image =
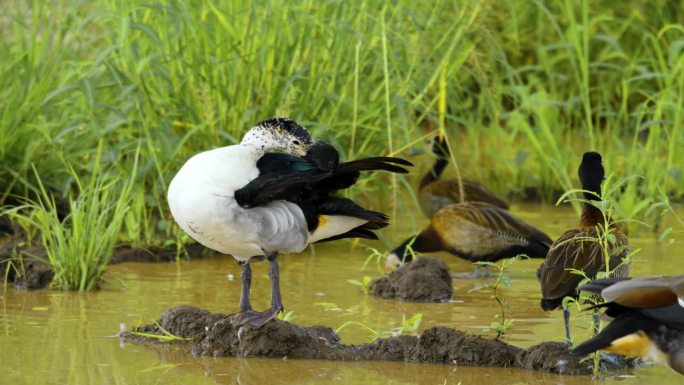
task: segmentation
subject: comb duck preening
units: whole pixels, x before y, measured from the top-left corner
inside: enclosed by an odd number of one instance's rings
[[[295,253],[303,251],[309,243],[349,237],[375,238],[374,230],[387,226],[387,218],[384,214],[363,209],[351,200],[334,196],[335,191],[349,187],[355,183],[361,171],[378,170],[406,173],[406,169],[397,165],[410,166],[409,162],[396,158],[381,157],[341,163],[337,151],[325,142],[313,142],[307,130],[291,120],[283,118],[273,118],[257,124],[244,135],[241,143],[200,153],[189,159],[176,175],[169,186],[168,199],[172,214],[179,226],[198,242],[219,252],[232,255],[242,267],[242,292],[240,301],[241,323],[259,327],[283,310],[279,284],[279,270],[276,258],[279,253]],[[272,281],[271,308],[263,312],[253,311],[250,300],[251,269],[249,263],[255,257],[259,259],[265,257],[270,263],[269,275]],[[271,150],[279,150],[285,153],[266,153]]]
[[[614,319],[601,332],[590,339],[578,345],[573,352],[579,355],[585,355],[600,349],[633,357],[640,357],[669,366],[673,370],[684,375],[684,275],[640,278],[610,278],[591,281],[577,289],[600,294],[606,302],[598,306],[606,309],[605,314]]]
[[[606,270],[604,251],[597,240],[603,231],[609,232],[613,241],[606,243],[609,247],[609,267],[615,277],[624,277],[628,275],[629,265],[622,262],[631,252],[627,237],[616,224],[610,222],[608,229],[602,229],[606,221],[601,210],[592,203],[601,201],[601,185],[604,179],[604,169],[601,155],[596,152],[585,152],[578,172],[584,195],[579,227],[566,231],[553,244],[545,260],[538,270],[537,275],[542,291],[541,308],[547,312],[560,306],[565,296],[576,296],[576,287],[584,277],[571,271],[580,270],[590,278],[595,278],[598,273]],[[569,311],[563,308],[567,344],[571,343],[569,323]]]
[[[435,136],[432,140],[432,151],[437,159],[431,169],[422,177],[419,187],[418,199],[421,209],[426,217],[431,218],[441,208],[450,204],[465,202],[485,202],[500,208],[505,209],[509,208],[508,204],[502,200],[483,185],[478,182],[466,179],[461,179],[464,197],[461,199],[459,184],[457,179],[440,180],[439,177],[448,163],[450,154],[447,142],[443,136]]]
[[[444,251],[472,262],[493,262],[521,254],[525,254],[531,258],[544,258],[552,241],[547,235],[501,208],[482,202],[464,202],[443,207],[434,214],[428,227],[417,235],[410,237],[388,255],[386,262],[386,269],[395,269],[402,263],[412,261],[413,253]],[[475,277],[480,277],[479,265],[475,272]],[[489,276],[489,271],[485,265],[485,276]]]

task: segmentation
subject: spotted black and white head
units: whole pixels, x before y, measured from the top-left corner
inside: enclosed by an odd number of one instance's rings
[[[311,136],[307,130],[291,119],[279,117],[275,117],[258,123],[247,132],[242,139],[241,144],[248,145],[256,147],[265,152],[271,150],[280,150],[293,155],[304,156],[312,142]]]

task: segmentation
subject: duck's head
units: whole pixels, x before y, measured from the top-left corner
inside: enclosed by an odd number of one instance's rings
[[[594,192],[600,196],[601,192],[601,184],[605,178],[605,171],[602,162],[601,154],[597,152],[586,152],[583,156],[581,164],[578,171],[579,178],[583,189]],[[585,194],[586,198],[594,200],[598,199],[596,196]]]
[[[386,257],[385,262],[385,271],[391,272],[397,270],[402,264],[402,262],[399,257],[395,252],[392,252]]]
[[[308,130],[291,119],[279,117],[275,117],[261,122],[254,126],[244,135],[241,144],[257,147],[263,151],[276,150],[280,150],[292,155],[303,156],[307,153],[308,148],[312,144],[312,140]]]
[[[421,235],[417,235],[408,238],[398,247],[389,253],[385,260],[385,267],[386,271],[393,271],[397,269],[402,265],[412,261],[416,256],[416,248],[420,249]]]
[[[305,157],[307,159],[319,168],[319,169],[329,171],[336,169],[339,163],[339,152],[330,144],[322,140],[316,140],[310,146]]]

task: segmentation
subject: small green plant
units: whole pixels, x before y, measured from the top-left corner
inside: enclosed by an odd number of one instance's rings
[[[364,329],[372,334],[373,338],[380,338],[382,334],[374,329],[360,322],[356,321],[346,321],[341,325],[337,328],[335,329],[335,333],[337,334],[344,329],[350,326],[358,326]]]
[[[373,279],[369,276],[364,276],[362,280],[361,281],[353,279],[350,279],[346,281],[350,283],[357,286],[360,286],[364,292],[364,294],[368,294],[370,289],[370,285]]]
[[[157,322],[155,322],[155,325],[161,333],[161,334],[150,333],[134,331],[128,332],[132,335],[137,336],[154,339],[161,341],[167,342],[174,341],[189,341],[193,338],[181,337],[174,335],[166,330]]]
[[[494,284],[484,283],[479,284],[468,292],[479,291],[485,289],[491,289],[492,293],[491,298],[495,299],[498,305],[500,310],[499,314],[495,315],[495,321],[490,322],[490,330],[494,330],[496,333],[495,339],[500,339],[513,325],[514,321],[506,318],[506,309],[508,306],[506,299],[500,294],[499,289],[500,285],[506,288],[510,289],[512,285],[510,277],[506,273],[506,269],[520,259],[529,259],[524,254],[502,260],[500,263],[482,261],[475,264],[495,268],[498,272]]]
[[[287,311],[289,312],[284,312],[278,313],[277,318],[282,321],[289,322],[294,318],[294,311]]]
[[[407,319],[403,314],[402,319],[401,325],[395,328],[390,329],[382,334],[392,336],[407,335],[416,335],[422,321],[423,315],[422,313],[416,313]]]
[[[376,249],[371,247],[365,248],[370,252],[363,264],[361,270],[365,270],[368,265],[372,262],[375,262],[376,269],[380,274],[384,274],[384,268],[383,262],[386,257],[387,252],[382,252]]]
[[[340,331],[352,325],[361,327],[371,333],[373,338],[383,338],[402,335],[417,335],[423,317],[423,313],[417,313],[408,318],[402,315],[402,320],[400,326],[383,331],[376,330],[358,321],[348,321],[344,323],[335,330],[338,335]]]

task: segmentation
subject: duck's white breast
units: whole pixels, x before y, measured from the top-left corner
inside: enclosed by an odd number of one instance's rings
[[[234,199],[234,192],[243,187],[259,175],[254,159],[254,154],[250,152],[248,147],[236,145],[201,153],[188,160],[174,178],[169,186],[168,199],[172,214],[178,225],[193,238],[205,246],[223,253],[232,255],[239,260],[247,260],[251,257],[262,255],[266,252],[300,252],[308,245],[310,236],[303,213],[296,204],[285,201],[275,201],[263,206],[247,209],[240,207]]]
[[[258,171],[247,148],[238,144],[197,154],[187,161],[171,182],[168,192],[168,200],[172,215],[181,228],[197,241],[210,248],[233,256],[240,259],[262,254],[261,249],[248,234],[249,230],[243,227],[235,226],[237,216],[244,211],[234,200],[234,192],[248,183],[258,175]]]

